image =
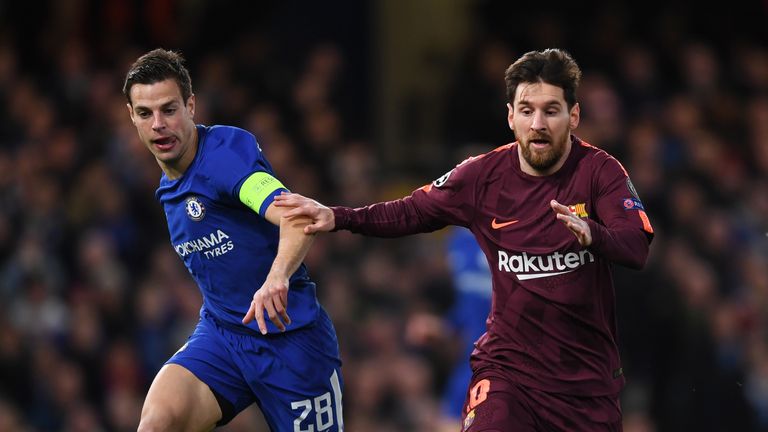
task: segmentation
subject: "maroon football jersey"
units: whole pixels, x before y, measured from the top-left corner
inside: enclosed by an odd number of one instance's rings
[[[477,342],[472,357],[472,368],[499,367],[509,372],[510,378],[526,386],[546,391],[588,396],[616,394],[624,383],[616,339],[615,294],[610,271],[612,262],[638,269],[644,265],[653,231],[640,201],[622,165],[607,153],[573,137],[571,150],[562,168],[550,176],[531,176],[521,171],[517,143],[505,145],[481,156],[469,158],[441,178],[401,199],[356,209],[334,207],[336,228],[369,235],[391,237],[436,230],[448,225],[466,226],[474,233],[489,262],[493,279],[492,307],[487,320],[487,331]],[[550,205],[552,198],[565,205],[572,213],[586,220],[590,227],[593,241],[587,249],[581,246],[575,236],[558,220]]]

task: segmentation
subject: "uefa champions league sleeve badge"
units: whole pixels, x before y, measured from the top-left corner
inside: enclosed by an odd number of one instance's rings
[[[199,221],[203,219],[205,215],[205,207],[197,196],[192,196],[186,199],[185,207],[187,215],[194,221]]]

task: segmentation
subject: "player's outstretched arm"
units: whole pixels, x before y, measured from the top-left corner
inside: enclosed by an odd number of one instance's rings
[[[305,234],[305,227],[312,221],[308,218],[301,216],[290,218],[282,217],[287,210],[283,208],[276,208],[274,201],[267,209],[265,213],[266,219],[275,224],[280,226],[280,236],[277,254],[264,283],[254,294],[250,307],[243,319],[244,325],[255,320],[262,334],[267,334],[267,328],[264,316],[264,311],[275,326],[282,331],[292,322],[287,312],[289,280],[290,276],[296,271],[306,255],[313,241],[314,236]]]
[[[576,237],[582,246],[587,247],[592,244],[592,236],[590,227],[584,220],[570,212],[568,208],[555,200],[551,200],[550,205],[555,213],[558,220],[560,220]]]
[[[333,211],[327,207],[316,201],[296,193],[283,193],[280,195],[276,196],[273,203],[276,207],[283,208],[286,210],[281,217],[289,219],[303,217],[310,218],[311,222],[304,227],[304,233],[309,234],[332,231],[335,227],[335,217]]]

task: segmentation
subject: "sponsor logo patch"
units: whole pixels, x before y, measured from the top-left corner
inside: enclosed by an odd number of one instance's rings
[[[192,196],[186,199],[185,207],[187,215],[194,221],[199,221],[203,219],[205,215],[205,208],[201,201],[196,196]]]
[[[183,242],[179,244],[174,244],[173,246],[177,253],[182,258],[192,253],[201,252],[208,259],[220,256],[234,249],[234,244],[229,235],[219,229],[219,230],[195,239]]]
[[[644,208],[640,200],[636,198],[632,197],[634,198],[627,198],[623,199],[623,206],[625,210],[640,210],[640,211],[644,210]]]
[[[498,251],[498,271],[510,273],[514,273],[518,280],[522,281],[526,280],[546,278],[560,275],[572,272],[587,264],[595,262],[595,257],[588,249],[583,249],[577,252],[570,252],[562,253],[558,251],[548,255],[529,255],[526,251],[519,254],[514,254],[503,251]]]

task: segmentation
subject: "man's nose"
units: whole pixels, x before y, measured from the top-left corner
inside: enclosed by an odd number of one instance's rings
[[[153,115],[153,120],[152,129],[155,130],[160,130],[164,128],[165,124],[164,120],[161,115],[155,115],[154,117]]]
[[[544,113],[540,111],[536,111],[534,114],[533,119],[531,126],[531,129],[536,130],[541,130],[546,129],[546,124],[545,120]]]

